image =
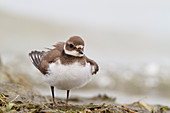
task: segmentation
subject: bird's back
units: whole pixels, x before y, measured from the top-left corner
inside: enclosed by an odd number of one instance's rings
[[[52,49],[48,49],[50,50],[46,52],[44,51],[31,51],[29,54],[29,58],[30,56],[31,61],[38,70],[44,74],[46,74],[49,64],[49,63],[54,62],[58,59],[59,59],[60,56],[63,50],[64,46],[64,42],[60,42],[55,45],[52,45],[56,48]]]

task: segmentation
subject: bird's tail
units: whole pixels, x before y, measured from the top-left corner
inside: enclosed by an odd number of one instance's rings
[[[41,58],[45,52],[43,51],[39,52],[41,51],[31,51],[29,54],[29,56],[31,61],[37,69],[40,69],[40,64]]]

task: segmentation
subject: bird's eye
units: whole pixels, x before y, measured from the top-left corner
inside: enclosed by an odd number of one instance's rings
[[[73,44],[69,44],[69,47],[72,48],[75,46]]]

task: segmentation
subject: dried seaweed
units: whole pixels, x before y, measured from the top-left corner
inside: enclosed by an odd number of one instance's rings
[[[25,102],[23,98],[23,100],[18,100],[16,99],[20,96],[16,96],[14,99],[10,99],[10,95],[0,93],[0,113],[12,111],[15,112],[28,112],[35,113],[39,112],[48,113],[54,112],[65,113],[63,112],[70,113],[92,113],[90,112],[99,113],[163,113],[169,111],[169,108],[166,106],[157,106],[149,105],[138,102],[136,102],[132,104],[127,105],[109,104],[110,105],[105,104],[99,105],[101,104],[96,105],[96,104],[91,103],[87,105],[73,105],[71,104],[67,106],[64,105],[66,104],[61,104],[57,106],[53,106],[52,103],[45,102],[39,102],[39,104],[35,103],[34,100],[29,101]],[[39,96],[41,100],[42,97],[43,96]],[[34,95],[33,95],[31,96],[36,96]],[[33,92],[32,94],[34,94]],[[109,97],[108,98],[109,100]],[[93,98],[92,99],[93,101]]]

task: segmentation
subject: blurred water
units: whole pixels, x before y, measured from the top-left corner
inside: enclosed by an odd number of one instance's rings
[[[30,81],[44,94],[51,94],[47,91],[48,86],[42,82],[41,75],[38,71],[31,63],[28,58],[28,53],[32,50],[45,50],[46,47],[50,47],[59,41],[66,41],[70,36],[77,35],[82,36],[86,43],[85,51],[88,56],[93,59],[98,63],[100,67],[100,71],[96,77],[95,75],[93,81],[83,88],[73,91],[73,94],[77,95],[77,92],[83,96],[91,96],[100,93],[106,93],[111,96],[115,96],[118,98],[118,102],[131,102],[136,101],[144,97],[147,97],[146,102],[163,104],[170,105],[170,56],[169,50],[170,46],[170,36],[167,31],[164,36],[163,33],[157,33],[157,30],[150,32],[146,30],[136,29],[122,29],[115,27],[107,27],[105,26],[101,27],[89,25],[81,24],[83,25],[75,24],[63,21],[49,21],[15,14],[3,11],[0,11],[0,54],[5,65],[14,66],[20,71],[27,74],[32,77],[34,81]],[[59,96],[63,96],[62,91],[61,94],[56,94]]]

